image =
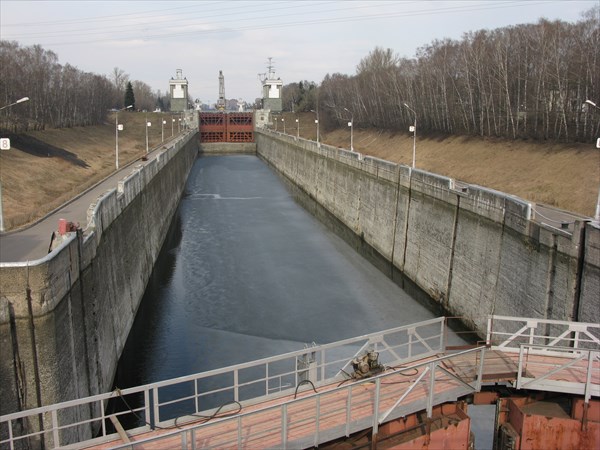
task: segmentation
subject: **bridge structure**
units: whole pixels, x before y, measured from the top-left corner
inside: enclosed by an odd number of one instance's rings
[[[415,446],[415,430],[430,443],[435,429],[432,424],[442,407],[486,391],[509,390],[521,398],[526,393],[557,393],[572,396],[573,414],[555,434],[548,426],[542,432],[560,448],[557,433],[577,448],[597,447],[600,433],[600,345],[598,324],[497,316],[489,316],[486,339],[475,345],[459,348],[447,346],[447,321],[443,317],[323,345],[314,345],[298,351],[224,368],[15,413],[0,417],[0,432],[9,438],[0,442],[2,448],[17,449],[37,441],[47,448],[121,448],[142,449],[185,448],[304,448],[320,446],[365,430],[371,448],[402,448],[402,442]],[[420,414],[424,421],[408,431],[389,426],[395,421],[402,424],[413,414]],[[462,437],[456,434],[445,444],[457,448],[468,448],[468,426]],[[39,421],[44,425],[39,431],[21,433],[22,423]],[[127,431],[121,426],[133,417],[136,423]],[[362,360],[370,363],[368,370],[356,370]],[[497,434],[503,430],[497,418]],[[445,432],[462,428],[444,427]]]

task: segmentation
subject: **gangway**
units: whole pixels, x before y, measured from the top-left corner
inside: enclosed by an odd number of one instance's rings
[[[600,395],[600,325],[596,324],[489,316],[486,339],[480,346],[453,352],[447,346],[446,321],[443,317],[323,345],[317,345],[282,355],[192,375],[1,416],[0,421],[0,447],[18,448],[26,441],[42,442],[48,448],[302,448],[315,446],[369,428],[375,437],[381,424],[423,410],[430,418],[434,407],[479,392],[483,386],[504,383],[516,389],[546,390],[582,395],[586,402]],[[376,354],[383,371],[363,376],[351,370],[359,357]],[[110,423],[126,423],[134,415],[137,422],[133,427],[120,433],[111,428]],[[36,424],[39,418],[44,430],[25,429],[23,423]],[[111,402],[119,408],[107,408]]]

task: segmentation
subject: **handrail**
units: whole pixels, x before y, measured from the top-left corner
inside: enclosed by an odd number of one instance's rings
[[[563,347],[546,345],[520,344],[519,359],[516,384],[517,389],[538,389],[583,395],[586,404],[592,396],[600,396],[600,386],[597,382],[593,383],[592,373],[598,370],[598,365],[594,366],[593,362],[599,360],[600,352],[596,350],[580,348]],[[560,359],[556,358],[554,363],[547,361],[529,361],[527,354],[548,354],[550,351],[553,356],[563,357]],[[569,368],[569,377],[576,381],[565,381],[557,374]]]
[[[179,416],[209,410],[229,401],[241,401],[256,397],[270,397],[282,395],[294,389],[302,379],[310,379],[317,386],[343,377],[337,371],[356,355],[357,350],[366,345],[379,352],[382,363],[394,365],[400,362],[399,355],[404,363],[444,352],[445,319],[441,317],[417,323],[295,351],[280,355],[209,371],[87,397],[0,416],[0,444],[43,434],[47,447],[64,445],[72,442],[74,436],[92,428],[103,436],[107,435],[105,420],[109,417],[104,411],[109,401],[121,398],[127,403],[126,397],[143,396],[142,404],[132,408],[145,424],[141,428],[148,429],[168,424],[174,408]],[[44,430],[28,430],[17,436],[13,436],[13,423],[23,421],[34,425],[40,415],[44,418]],[[118,411],[112,414],[117,417],[130,414],[131,410],[127,407],[126,411]],[[76,417],[72,410],[86,410],[83,418]],[[191,410],[184,408],[186,402],[195,403]],[[309,360],[309,369],[299,362]],[[10,432],[5,433],[6,426]],[[230,380],[227,384],[222,380]]]
[[[519,352],[519,344],[542,345],[552,347],[558,347],[567,342],[572,349],[585,348],[600,349],[600,324],[580,322],[574,322],[546,319],[533,319],[517,317],[489,315],[486,338],[487,345],[495,349],[510,352]]]
[[[352,391],[360,386],[374,386],[371,398],[374,413],[372,420],[378,424],[383,423],[396,417],[392,413],[419,383],[427,383],[427,396],[426,401],[428,417],[432,417],[432,409],[435,405],[446,402],[446,398],[435,401],[436,370],[441,370],[445,376],[449,374],[442,366],[443,362],[462,357],[472,353],[475,361],[473,368],[477,368],[475,380],[466,382],[455,375],[451,375],[464,387],[463,395],[478,390],[482,377],[482,367],[478,362],[484,358],[485,347],[478,347],[461,352],[438,357],[434,360],[418,363],[390,372],[383,373],[366,379],[354,381],[350,384],[338,386],[322,393],[309,391],[309,394],[300,398],[287,400],[279,404],[265,407],[254,411],[242,412],[234,416],[220,419],[183,429],[170,431],[163,434],[112,447],[113,450],[119,449],[143,447],[147,443],[170,439],[180,434],[182,444],[187,441],[187,433],[191,436],[190,440],[194,441],[196,433],[206,428],[229,422],[237,422],[238,430],[234,439],[228,442],[220,442],[218,447],[241,447],[239,440],[240,425],[245,419],[272,411],[281,410],[281,424],[274,424],[274,429],[282,430],[280,443],[275,446],[285,448],[289,443],[288,439],[289,431],[295,425],[286,412],[291,409],[293,405],[308,403],[309,399],[315,399],[315,405],[314,410],[308,410],[307,415],[312,416],[316,427],[313,445],[324,443],[326,439],[317,437],[327,431],[319,428],[320,411],[318,406],[323,403],[323,398],[334,395],[339,392],[347,392],[344,410],[337,411],[340,417],[346,417],[345,430],[353,432],[350,411],[354,405]],[[386,406],[384,410],[379,406],[382,400],[382,387],[387,379],[394,377],[401,373],[424,369],[418,377],[402,395],[396,400],[391,408]],[[249,440],[253,436],[245,434],[244,439]]]

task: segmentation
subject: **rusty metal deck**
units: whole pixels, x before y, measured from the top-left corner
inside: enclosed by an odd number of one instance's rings
[[[193,375],[11,414],[0,417],[0,444],[12,449],[27,441],[43,441],[45,448],[204,448],[302,448],[316,446],[362,430],[370,430],[375,437],[380,425],[422,410],[430,417],[435,406],[454,401],[480,391],[483,385],[502,383],[517,389],[549,391],[580,395],[584,402],[600,395],[600,325],[492,316],[485,345],[458,352],[447,351],[445,320],[440,318],[293,352],[287,354]],[[385,367],[383,372],[364,379],[348,379],[350,360],[366,351],[376,351]],[[119,433],[110,430],[109,423],[116,423],[133,413],[142,421],[142,425]],[[141,405],[106,413],[108,402],[143,397]],[[38,423],[38,417],[43,423],[43,429],[23,430],[22,423]],[[173,415],[173,405],[185,406],[186,413]],[[100,436],[93,439],[91,430]]]
[[[389,420],[426,409],[426,400],[430,395],[431,380],[424,376],[432,361],[443,361],[435,377],[434,398],[450,401],[469,393],[469,389],[465,389],[464,382],[477,379],[480,355],[484,355],[481,379],[483,383],[505,382],[516,386],[519,367],[519,354],[489,350],[482,353],[461,353],[455,357],[437,358],[428,358],[404,369],[392,369],[374,380],[357,383],[349,389],[340,389],[338,383],[319,387],[317,394],[309,387],[298,394],[297,399],[290,395],[251,405],[241,411],[239,420],[215,420],[211,426],[203,426],[192,418],[173,435],[173,430],[158,430],[141,434],[131,438],[131,443],[140,442],[134,448],[147,449],[182,448],[184,444],[189,448],[270,448],[281,447],[284,441],[288,448],[301,448],[315,446],[321,442],[319,435],[346,436],[360,428],[365,429],[373,427],[376,406],[379,411],[394,411],[385,419]],[[565,365],[572,360],[560,357],[528,354],[525,375],[533,378],[545,375],[552,368]],[[579,383],[586,383],[587,365],[580,362],[570,367],[564,374],[554,375],[551,379]],[[597,359],[593,364],[592,384],[600,385],[600,363]],[[120,439],[108,443],[87,448],[101,449],[118,448],[124,444]],[[285,427],[282,423],[282,410],[279,406],[285,404]],[[188,430],[186,439],[182,440],[182,430]],[[288,435],[286,439],[282,439],[282,431]],[[376,396],[379,388],[379,401],[375,402]],[[400,406],[397,402],[399,398],[404,398]],[[153,440],[161,435],[165,437],[159,440]]]

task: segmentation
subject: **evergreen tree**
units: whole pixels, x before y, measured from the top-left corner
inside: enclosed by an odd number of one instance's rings
[[[124,99],[124,103],[125,107],[132,105],[132,110],[135,110],[135,98],[132,85],[131,82],[128,82],[126,87]]]

